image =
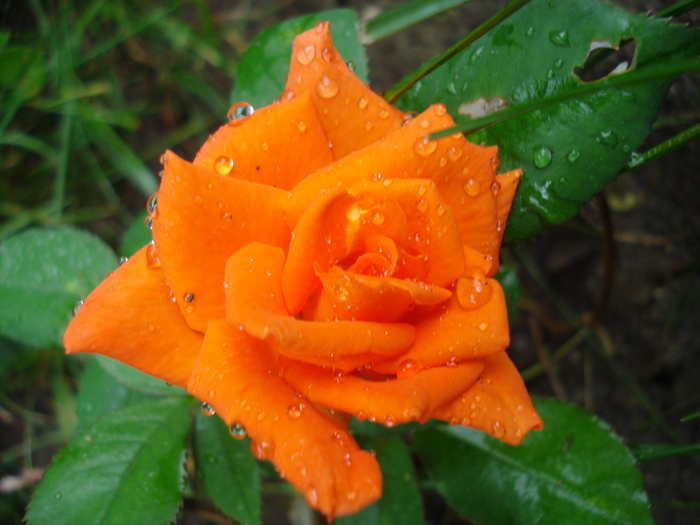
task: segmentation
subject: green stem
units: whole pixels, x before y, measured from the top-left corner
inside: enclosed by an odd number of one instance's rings
[[[656,17],[662,18],[663,17],[676,17],[681,15],[699,6],[700,6],[700,0],[681,0],[673,5],[657,13]]]
[[[661,157],[666,155],[687,144],[699,136],[700,136],[700,124],[695,125],[660,144],[648,150],[642,154],[636,155],[621,169],[621,172],[636,170],[645,166]]]
[[[531,0],[513,0],[510,4],[505,7],[463,39],[442,54],[420,67],[403,79],[395,86],[385,93],[384,98],[386,101],[392,104],[399,99],[401,95],[412,87],[417,82],[477,40],[521,8],[529,3]]]

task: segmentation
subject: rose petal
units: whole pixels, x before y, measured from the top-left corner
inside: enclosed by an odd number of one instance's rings
[[[341,319],[371,320],[377,322],[395,322],[409,311],[419,306],[431,306],[442,303],[450,297],[451,292],[441,287],[388,277],[379,277],[356,274],[337,269],[330,272],[319,274],[323,288],[314,306],[312,318],[318,321]],[[304,309],[305,316],[309,310]]]
[[[543,422],[535,411],[520,374],[504,351],[482,358],[486,367],[475,384],[464,394],[446,406],[437,410],[433,417],[454,423],[472,427],[485,432],[509,444],[518,445],[530,430],[539,430],[543,428]]]
[[[161,271],[150,266],[147,261],[148,246],[143,248],[108,276],[85,300],[64,334],[64,344],[67,354],[85,352],[106,355],[174,385],[185,387],[197,358],[203,339],[202,335],[189,328],[175,303],[170,300],[169,291]]]
[[[304,94],[308,93],[311,97],[323,127],[331,144],[334,158],[339,159],[354,151],[376,142],[400,127],[403,114],[374,93],[352,73],[333,46],[328,22],[319,23],[316,28],[298,35],[294,41],[292,57],[286,88],[286,93]]]
[[[420,371],[410,377],[385,381],[375,381],[367,380],[348,374],[337,376],[330,370],[286,359],[281,362],[283,377],[298,391],[302,393],[314,403],[352,414],[361,419],[367,418],[371,420],[391,425],[411,421],[426,421],[436,409],[452,401],[470,387],[479,376],[483,369],[483,364],[477,360],[455,366],[438,367]]]
[[[256,110],[254,114],[239,125],[226,124],[214,133],[198,152],[193,164],[230,177],[288,190],[309,174],[333,161],[327,138],[308,95]]]
[[[412,360],[421,368],[438,366],[450,362],[461,362],[503,351],[510,344],[506,302],[501,286],[497,281],[487,278],[477,278],[479,290],[458,290],[456,286],[454,292],[444,305],[420,317],[416,322],[416,340],[407,352],[391,360],[376,364],[374,368],[378,373],[394,374],[406,358]],[[464,278],[465,287],[474,286],[473,278]],[[466,308],[460,304],[460,299],[464,302]]]
[[[275,188],[223,176],[182,160],[172,152],[168,152],[163,177],[158,195],[158,210],[153,222],[153,235],[164,274],[189,325],[203,333],[210,319],[225,318],[223,285],[225,264],[230,254],[252,241],[258,241],[277,246],[287,246],[291,234],[284,225],[282,205],[288,193]]]
[[[497,245],[500,248],[505,230],[506,224],[512,205],[515,193],[517,189],[523,171],[518,169],[496,176],[496,180],[493,187],[496,199],[496,214],[497,222],[496,231],[498,236]],[[494,264],[492,268],[488,271],[487,276],[494,276],[499,270],[498,257],[492,257]]]
[[[363,322],[357,321],[319,322],[300,320],[287,315],[281,289],[281,277],[285,260],[281,249],[261,244],[253,243],[240,250],[230,258],[226,266],[226,317],[229,325],[242,328],[248,334],[258,339],[267,340],[280,354],[297,359],[340,367],[342,357],[352,357],[355,366],[371,363],[379,356],[385,359],[405,351],[413,341],[415,331],[412,325],[400,323]]]
[[[368,452],[361,450],[343,426],[330,416],[318,410],[284,381],[278,374],[274,355],[265,343],[228,326],[223,322],[213,321],[208,328],[200,357],[194,369],[187,391],[212,406],[227,425],[241,424],[252,439],[251,447],[259,458],[272,460],[282,476],[304,493],[309,504],[323,513],[329,518],[352,513],[379,498],[381,491],[381,473],[375,460]]]

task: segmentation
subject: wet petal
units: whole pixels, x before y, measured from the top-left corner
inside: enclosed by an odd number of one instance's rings
[[[285,260],[281,249],[265,245],[253,243],[238,252],[229,259],[226,268],[226,304],[227,322],[234,327],[240,326],[248,334],[258,339],[267,341],[279,354],[310,362],[319,362],[333,366],[339,358],[352,357],[357,366],[373,362],[377,354],[385,359],[405,351],[413,341],[415,330],[411,325],[399,323],[363,322],[358,321],[318,322],[297,319],[286,314],[286,309],[281,290],[281,277]]]
[[[520,374],[504,351],[482,358],[485,368],[473,386],[461,396],[446,406],[437,410],[433,417],[457,424],[468,426],[481,430],[507,443],[514,445],[518,445],[530,430],[539,430],[543,428],[543,422],[535,411]]]
[[[366,418],[390,425],[412,421],[426,421],[436,409],[452,401],[470,387],[479,376],[483,369],[483,363],[475,361],[453,366],[438,367],[420,371],[409,377],[379,381],[371,381],[349,374],[344,374],[339,377],[330,370],[285,359],[281,364],[284,378],[296,389],[315,403],[352,414],[361,419]]]
[[[381,473],[375,460],[368,452],[361,450],[343,426],[330,416],[318,410],[279,376],[273,353],[265,343],[221,322],[213,321],[208,328],[200,357],[194,369],[187,391],[212,406],[227,425],[241,425],[252,439],[251,446],[259,459],[271,459],[282,476],[304,493],[309,504],[323,513],[329,518],[352,513],[379,498],[381,491]]]
[[[272,187],[226,177],[186,162],[173,153],[168,152],[158,200],[158,210],[153,222],[153,235],[164,274],[189,325],[203,333],[209,319],[224,319],[224,270],[227,258],[237,250],[250,242],[258,241],[277,246],[287,246],[290,236],[283,219],[282,204],[288,193]]]
[[[328,22],[323,22],[313,29],[299,35],[295,38],[291,63],[285,93],[309,94],[312,100],[332,148],[334,158],[339,159],[354,151],[374,143],[400,127],[403,114],[374,93],[352,73],[333,46]]]
[[[450,297],[451,293],[444,288],[395,278],[360,275],[338,269],[318,275],[324,286],[314,306],[311,316],[314,320],[324,321],[334,319],[346,319],[369,320],[377,322],[395,322],[407,313],[420,306],[432,306],[442,303]],[[308,310],[306,308],[303,313],[307,315]]]
[[[193,164],[230,177],[289,190],[309,174],[334,161],[326,136],[308,95],[259,109],[239,125],[226,124],[217,130],[200,149]]]
[[[402,360],[410,359],[416,362],[420,368],[438,366],[450,362],[460,362],[503,351],[510,344],[506,302],[501,286],[496,280],[482,277],[462,277],[455,287],[453,295],[447,300],[445,304],[422,316],[416,322],[416,340],[409,350],[397,358],[377,364],[375,370],[381,373],[395,373]]]
[[[149,266],[147,256],[148,246],[143,248],[108,276],[86,299],[65,332],[64,345],[67,353],[85,352],[106,355],[174,385],[185,387],[200,350],[203,339],[201,334],[190,329],[176,304],[169,299],[170,292],[160,269]]]
[[[495,195],[496,199],[496,214],[497,224],[496,228],[497,238],[497,248],[500,249],[507,221],[512,205],[515,194],[522,174],[522,170],[514,170],[497,176],[495,181],[492,185],[492,191]],[[498,256],[492,257],[494,265],[486,275],[493,276],[498,272]]]

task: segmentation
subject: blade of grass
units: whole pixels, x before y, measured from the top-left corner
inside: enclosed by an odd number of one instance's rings
[[[689,445],[655,444],[635,444],[628,446],[639,461],[648,461],[666,458],[681,455],[691,455],[700,453],[700,443],[696,443]]]
[[[687,73],[700,70],[700,59],[693,59],[671,64],[647,67],[641,70],[632,70],[609,78],[604,81],[585,83],[569,91],[559,93],[547,98],[534,100],[492,113],[486,116],[473,120],[466,124],[446,129],[430,135],[432,141],[456,132],[461,132],[467,135],[477,132],[498,123],[518,117],[522,115],[550,107],[575,98],[614,88],[618,88],[643,82],[678,76]]]
[[[681,0],[673,5],[663,10],[656,14],[656,17],[676,17],[681,15],[699,6],[700,6],[700,0]]]
[[[68,164],[72,153],[71,140],[73,128],[74,116],[73,110],[75,102],[70,100],[66,106],[66,110],[61,120],[59,131],[60,152],[54,184],[53,201],[54,205],[53,214],[57,224],[61,223],[64,204],[66,180],[68,169]]]
[[[641,154],[633,155],[632,159],[622,168],[621,172],[624,172],[639,169],[683,146],[700,136],[700,123],[678,134],[673,137]]]
[[[407,91],[417,82],[484,35],[521,8],[529,3],[531,0],[514,0],[476,29],[466,37],[453,46],[444,53],[436,57],[411,73],[403,79],[395,86],[385,93],[384,98],[386,101],[392,104],[399,99],[402,94]]]
[[[361,40],[363,44],[368,45],[375,43],[379,40],[429,18],[446,10],[472,0],[413,0],[382,13],[366,22],[361,33]]]

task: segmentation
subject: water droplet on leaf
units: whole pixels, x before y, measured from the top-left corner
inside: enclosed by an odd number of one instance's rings
[[[551,163],[552,157],[552,151],[548,148],[542,145],[536,146],[533,150],[533,161],[536,166],[541,169],[545,168]]]
[[[562,47],[570,47],[569,37],[567,31],[561,30],[563,31],[551,31],[549,35],[550,41],[555,44]]]

